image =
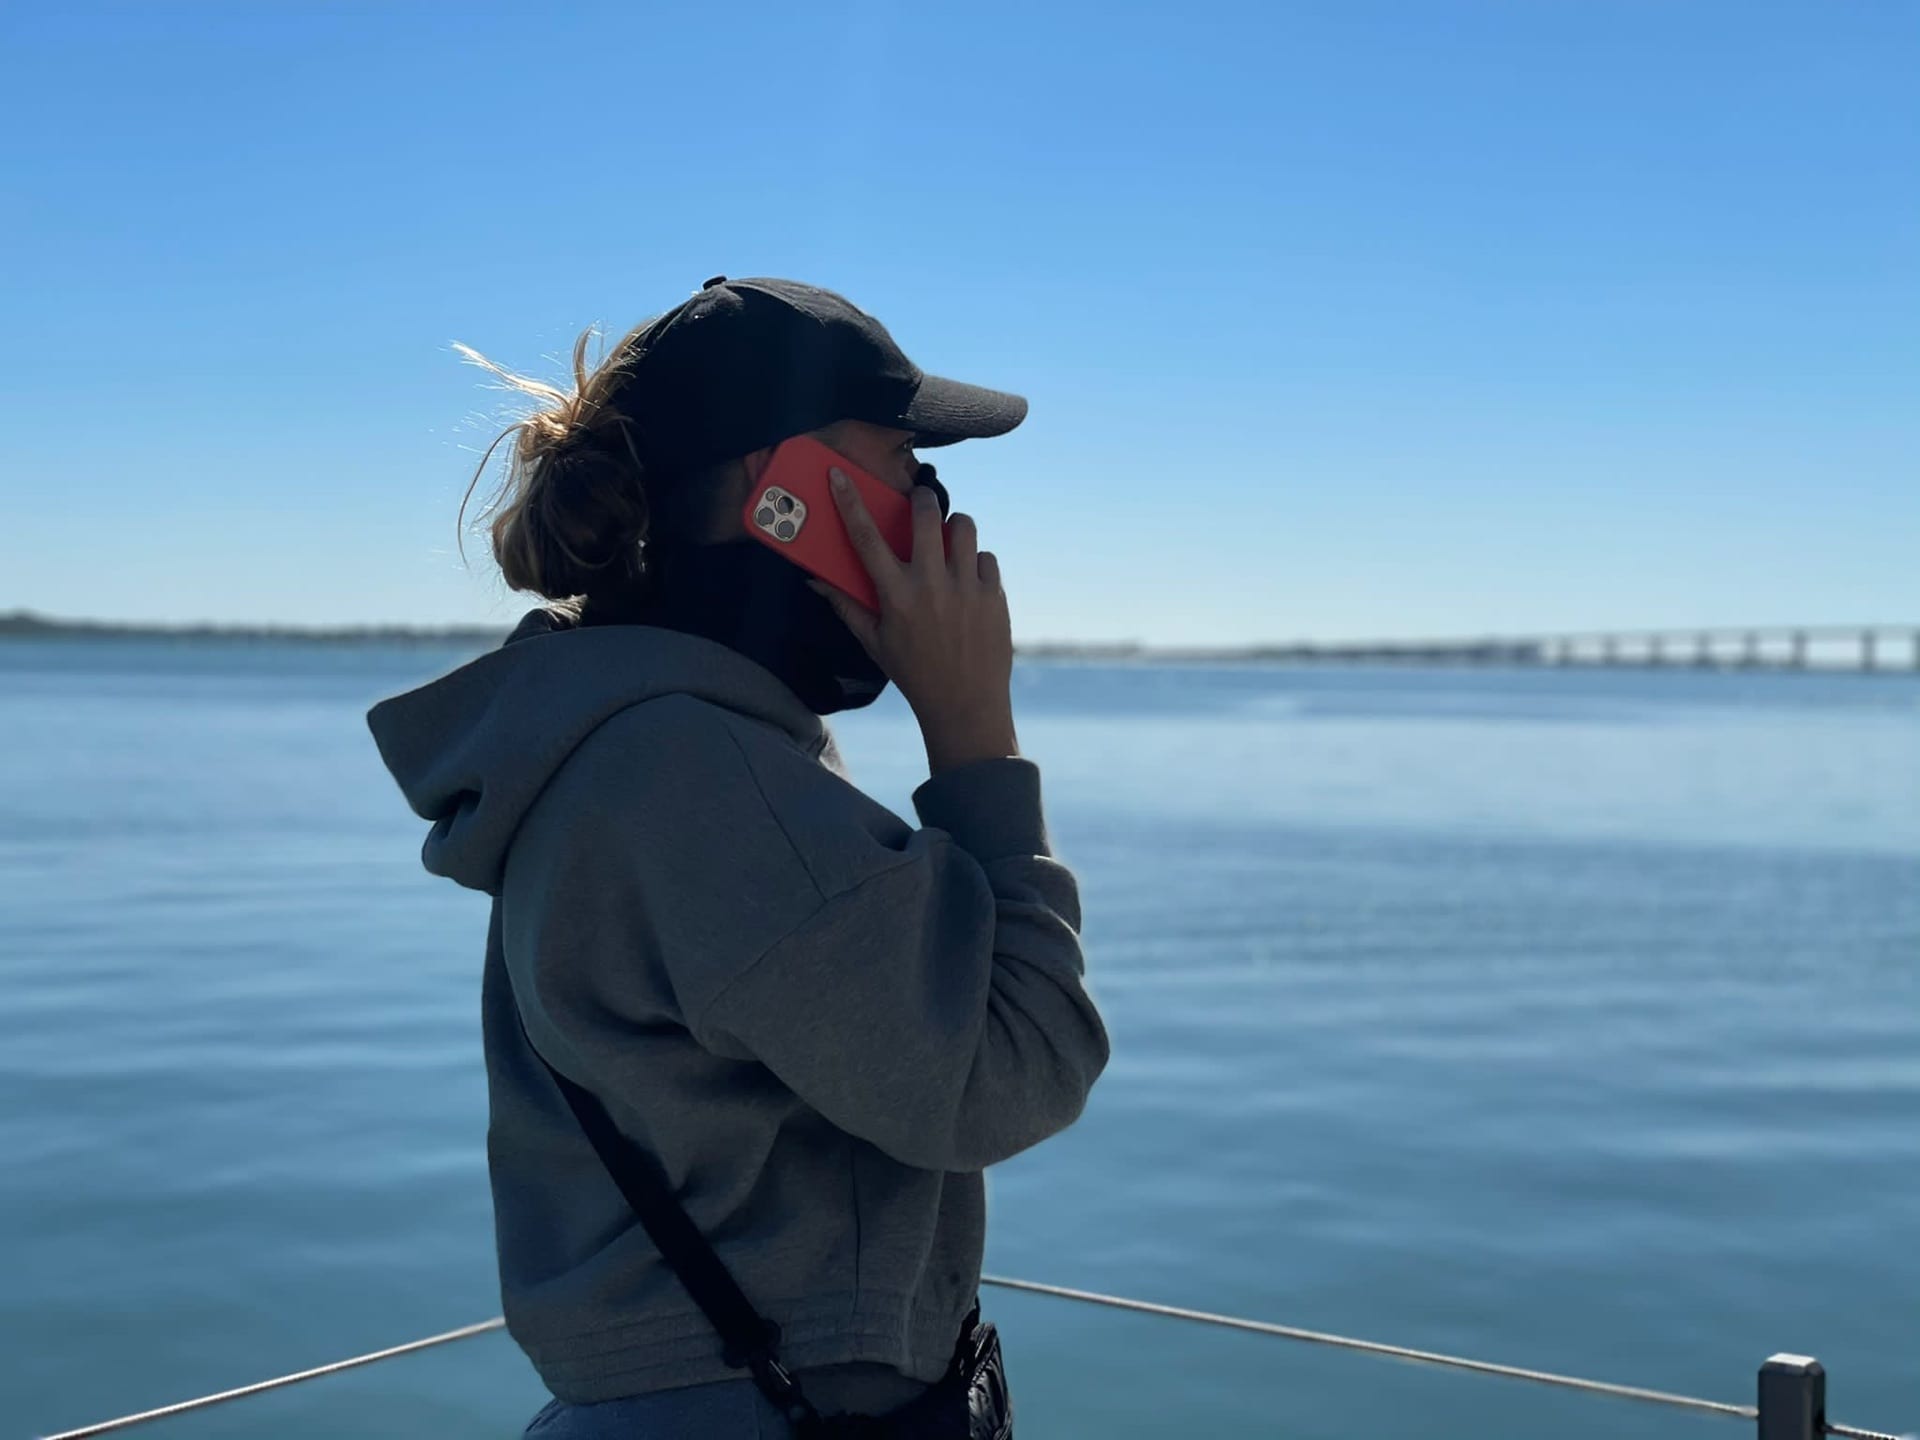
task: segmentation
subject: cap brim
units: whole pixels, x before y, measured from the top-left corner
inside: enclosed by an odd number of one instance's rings
[[[915,432],[917,446],[935,447],[970,438],[989,438],[1007,433],[1024,421],[1029,406],[1025,397],[930,375],[925,376],[899,421],[902,426]]]

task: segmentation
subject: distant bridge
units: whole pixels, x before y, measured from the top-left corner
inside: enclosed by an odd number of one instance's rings
[[[1813,625],[1801,626],[1592,631],[1496,638],[1265,645],[1227,651],[1133,651],[1145,657],[1265,660],[1670,668],[1876,671],[1920,669],[1920,625]],[[1134,647],[1109,647],[1112,653],[1122,653]]]
[[[1838,669],[1868,671],[1887,668],[1920,669],[1920,626],[1863,626],[1622,630],[1446,641],[1413,641],[1326,645],[1257,647],[1260,658],[1589,666],[1690,667],[1708,669]]]

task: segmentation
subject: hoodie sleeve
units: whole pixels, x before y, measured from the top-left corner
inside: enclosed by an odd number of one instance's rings
[[[983,760],[933,776],[914,792],[913,804],[925,828],[900,834],[876,833],[848,808],[846,849],[810,858],[810,870],[839,878],[819,885],[822,901],[729,980],[688,1021],[697,1040],[718,1053],[755,1058],[828,1119],[906,1164],[934,1170],[977,1171],[1021,1152],[1074,1123],[1109,1058],[1109,1037],[1084,983],[1078,891],[1072,872],[1049,853],[1037,765],[1022,756]],[[768,803],[790,836],[814,834],[820,801],[777,787]],[[806,785],[852,789],[818,766]]]

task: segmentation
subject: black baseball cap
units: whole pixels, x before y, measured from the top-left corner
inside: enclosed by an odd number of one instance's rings
[[[645,465],[669,473],[700,469],[846,418],[913,431],[919,446],[933,447],[1008,433],[1026,417],[1028,402],[1020,396],[925,374],[909,360],[880,323],[837,293],[789,280],[715,276],[690,298],[646,324],[616,363],[626,374],[612,401],[634,423],[630,435]]]

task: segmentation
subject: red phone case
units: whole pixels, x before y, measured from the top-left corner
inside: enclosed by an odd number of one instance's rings
[[[912,507],[908,496],[857,466],[843,455],[810,436],[802,435],[785,440],[776,450],[741,513],[746,532],[877,613],[880,599],[865,564],[852,546],[830,488],[829,471],[836,466],[850,477],[884,539],[903,563],[911,558],[913,543]],[[947,544],[946,526],[942,525],[943,547]]]

